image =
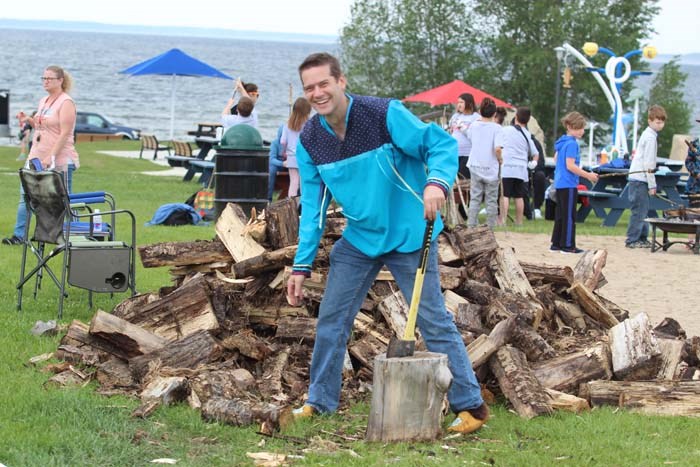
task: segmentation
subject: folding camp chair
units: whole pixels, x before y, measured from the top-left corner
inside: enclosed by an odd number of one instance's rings
[[[66,281],[72,285],[89,291],[90,305],[92,307],[92,292],[110,293],[131,290],[132,296],[136,294],[135,283],[135,217],[129,210],[113,209],[99,213],[112,219],[116,216],[129,216],[131,225],[131,244],[116,240],[108,229],[95,227],[94,218],[98,214],[89,210],[82,214],[71,209],[71,199],[66,190],[61,173],[52,170],[38,172],[22,168],[20,175],[28,211],[18,291],[18,310],[22,309],[23,286],[34,276],[36,280],[34,295],[36,299],[43,271],[47,273],[59,290],[58,318],[62,318],[63,301],[66,296]],[[49,261],[63,253],[60,280],[51,268]],[[28,251],[37,258],[37,265],[26,274]],[[33,217],[35,221],[34,235],[30,237],[30,225]],[[82,197],[83,205],[91,198],[105,199],[99,196]],[[56,245],[50,252],[45,253],[46,244]],[[93,192],[87,195],[101,194]],[[89,222],[80,222],[85,218]]]

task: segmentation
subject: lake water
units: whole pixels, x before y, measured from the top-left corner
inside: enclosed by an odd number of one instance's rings
[[[71,93],[79,110],[100,112],[118,122],[156,134],[160,139],[168,138],[170,125],[171,78],[153,75],[130,77],[117,72],[175,47],[231,76],[258,84],[262,95],[257,104],[260,132],[266,140],[274,137],[277,127],[286,120],[289,110],[289,84],[292,84],[294,99],[302,94],[296,68],[308,54],[319,51],[335,52],[335,44],[317,44],[204,38],[154,36],[101,33],[0,29],[0,88],[10,89],[10,116],[22,110],[28,113],[36,109],[39,99],[45,95],[40,78],[46,65],[56,64],[70,72],[75,80]],[[213,78],[176,77],[175,138],[184,138],[187,131],[196,129],[195,123],[216,121],[233,90],[233,81]],[[16,133],[17,121],[11,118],[12,132]]]
[[[259,84],[261,95],[257,105],[261,133],[265,139],[273,139],[277,127],[286,120],[289,110],[289,85],[292,84],[294,99],[302,94],[296,67],[308,54],[319,51],[336,52],[335,44],[318,44],[206,38],[155,36],[103,33],[0,29],[0,88],[10,88],[11,116],[22,110],[28,113],[35,109],[39,99],[45,95],[40,80],[45,66],[52,64],[61,65],[73,75],[75,83],[72,93],[79,110],[100,112],[123,124],[139,128],[148,133],[154,133],[161,139],[168,138],[170,124],[171,78],[153,75],[134,77],[118,74],[120,70],[177,47],[229,75]],[[233,87],[233,81],[211,78],[176,77],[176,106],[175,137],[181,139],[200,122],[217,121]],[[700,114],[700,65],[683,65],[682,70],[689,74],[686,84],[685,95],[696,115]],[[647,91],[652,77],[640,77],[637,85]],[[691,132],[700,135],[700,125],[694,123]],[[16,119],[11,119],[12,131],[16,132]],[[659,64],[653,64],[652,70],[658,69]]]

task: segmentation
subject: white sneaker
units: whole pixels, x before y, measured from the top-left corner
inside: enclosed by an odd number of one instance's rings
[[[542,214],[541,213],[540,209],[535,209],[534,212],[534,219],[538,220],[543,218]]]
[[[479,215],[485,215],[487,214],[486,209],[487,208],[483,208],[479,211]]]

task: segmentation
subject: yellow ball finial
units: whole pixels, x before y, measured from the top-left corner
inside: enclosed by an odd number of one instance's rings
[[[597,43],[593,42],[587,42],[583,45],[582,49],[587,56],[592,57],[596,55],[598,51],[599,48]]]
[[[652,46],[645,46],[643,49],[643,56],[648,59],[652,59],[656,57],[657,53],[657,51],[656,47]]]

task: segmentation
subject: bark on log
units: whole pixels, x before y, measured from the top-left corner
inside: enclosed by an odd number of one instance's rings
[[[441,434],[442,410],[442,403],[452,379],[446,355],[427,352],[416,352],[412,357],[398,358],[386,358],[385,354],[377,356],[374,362],[374,375],[371,408],[366,434],[366,440],[386,442],[401,441],[434,440]]]
[[[517,259],[512,248],[497,248],[491,258],[491,268],[498,285],[501,290],[506,290],[522,297],[537,300],[535,293]]]
[[[125,299],[114,307],[111,314],[130,321],[124,316],[136,314],[142,307],[161,299],[160,295],[156,293],[146,293],[140,294]]]
[[[482,321],[483,306],[470,303],[466,301],[457,305],[456,313],[454,313],[454,320],[456,325],[459,330],[467,331],[478,335],[487,333]]]
[[[259,326],[276,327],[280,318],[296,318],[294,317],[309,318],[309,311],[304,307],[280,306],[253,307],[249,306],[242,309],[242,315],[246,318],[249,325]]]
[[[604,249],[602,250],[589,250],[584,253],[574,267],[574,281],[580,282],[592,292],[605,284],[601,281],[602,275],[602,270],[606,263],[608,251]]]
[[[620,323],[615,317],[602,303],[594,293],[590,289],[579,282],[575,282],[574,285],[567,290],[575,299],[584,311],[596,321],[607,329],[611,328]]]
[[[132,375],[126,362],[117,358],[111,358],[111,359],[99,365],[96,372],[96,377],[102,388],[118,388],[133,389],[137,387],[137,384]]]
[[[347,225],[347,218],[327,218],[325,224],[324,237],[332,238],[337,239],[341,237],[344,230]]]
[[[284,199],[270,203],[266,209],[266,228],[268,241],[273,249],[278,249],[298,243],[299,229],[299,215],[297,198],[284,198]]]
[[[461,296],[465,297],[468,301],[482,305],[487,306],[494,302],[498,302],[504,306],[506,310],[512,314],[521,315],[525,318],[528,323],[532,323],[534,328],[535,317],[541,317],[543,312],[542,307],[540,304],[531,300],[525,300],[520,296],[497,288],[492,286],[468,279],[466,280],[458,291]],[[494,326],[500,319],[494,323],[490,323],[485,319],[487,326]]]
[[[643,312],[632,318],[626,320],[610,329],[608,333],[612,355],[613,372],[617,379],[641,380],[654,378],[658,372],[660,361],[660,350],[656,339],[652,334],[648,316]]]
[[[596,379],[610,379],[612,375],[612,367],[610,351],[607,343],[601,343],[588,349],[554,358],[550,360],[537,363],[532,366],[535,376],[544,387],[570,393],[576,393],[581,383]]]
[[[462,263],[462,258],[454,248],[447,237],[444,231],[439,235],[438,240],[438,253],[439,263],[443,265],[458,265]]]
[[[236,263],[232,267],[232,273],[235,278],[242,278],[250,276],[259,276],[261,273],[283,269],[285,265],[292,265],[297,246],[293,245],[269,252],[263,251],[258,255],[249,257]]]
[[[673,338],[677,338],[686,339],[686,333],[681,326],[679,322],[672,318],[666,317],[653,329],[654,333],[657,337]]]
[[[580,331],[584,331],[587,326],[584,318],[584,314],[578,304],[569,302],[562,299],[555,299],[555,311],[565,324],[573,329]]]
[[[484,225],[473,228],[468,228],[463,225],[458,225],[450,232],[444,232],[453,248],[465,263],[469,259],[484,253],[488,253],[499,247],[493,231]]]
[[[254,388],[256,383],[254,378],[251,373],[244,369],[240,368],[238,369],[232,369],[205,371],[198,372],[196,375],[190,378],[190,387],[192,392],[196,394],[198,399],[202,404],[213,398],[232,399],[240,397],[245,397],[250,389]]]
[[[511,403],[519,416],[528,419],[541,415],[546,415],[552,413],[552,408],[549,401],[550,400],[544,389],[531,370],[523,353],[513,347],[506,345],[500,349],[491,357],[490,366],[499,383],[500,388],[505,396]]]
[[[229,202],[216,222],[216,230],[217,234],[236,263],[263,254],[266,250],[250,236],[245,230],[247,220],[240,207]]]
[[[281,339],[292,339],[297,340],[306,339],[311,342],[315,340],[317,318],[287,317],[283,317],[278,320],[277,329],[275,336]]]
[[[123,351],[128,358],[149,353],[158,350],[167,344],[167,340],[129,322],[100,310],[98,310],[91,322],[89,330],[90,334],[100,337],[112,343]]]
[[[629,311],[622,308],[615,303],[596,292],[594,294],[607,310],[611,312],[619,322],[621,322],[630,317]]]
[[[149,371],[149,367],[154,366],[177,368],[196,368],[199,364],[211,362],[221,355],[222,349],[207,331],[200,331],[153,352],[130,359],[129,366],[136,380],[140,382]]]
[[[379,303],[377,307],[389,327],[396,336],[403,336],[406,325],[409,306],[401,291],[397,291],[386,297]]]
[[[231,350],[237,350],[240,354],[258,361],[264,361],[272,352],[272,348],[262,339],[258,337],[249,329],[245,329],[233,335],[226,337],[221,341],[221,345],[224,349]]]
[[[539,263],[520,261],[520,264],[530,283],[540,282],[545,284],[548,283],[559,285],[564,285],[568,287],[572,285],[574,274],[573,269],[568,266],[562,266]]]
[[[204,420],[211,421],[215,421],[236,426],[247,426],[253,423],[270,423],[275,427],[278,423],[281,409],[278,405],[262,402],[253,402],[242,399],[236,399],[230,400],[218,398],[213,398],[203,404],[201,413]]]
[[[376,336],[372,334],[367,334],[361,338],[353,341],[350,345],[348,349],[349,354],[360,362],[362,366],[368,369],[371,375],[373,362],[376,356],[386,352],[388,344],[386,341],[380,339]]]
[[[581,386],[581,397],[586,398],[592,406],[610,405],[628,409],[635,412],[654,415],[687,416],[700,417],[700,381],[653,381],[649,382],[637,381],[633,382],[617,381],[592,381]]]
[[[141,393],[140,396],[142,402],[147,402],[155,400],[159,400],[164,405],[169,405],[176,402],[184,401],[187,397],[189,392],[189,388],[187,378],[179,376],[173,376],[169,377],[158,377],[149,382]]]
[[[442,289],[449,290],[457,289],[461,284],[463,280],[463,276],[465,273],[462,268],[459,268],[442,265],[439,265],[440,284]]]
[[[509,342],[516,325],[516,318],[512,317],[502,321],[496,325],[488,336],[483,334],[467,346],[467,351],[473,367],[475,369],[488,362],[490,357],[498,350]]]
[[[192,242],[171,242],[159,243],[143,246],[138,248],[142,264],[146,268],[166,266],[175,266],[199,264],[205,264],[215,262],[232,262],[233,258],[224,245],[218,241],[196,241]]]
[[[133,308],[122,313],[120,317],[129,322],[170,341],[176,340],[202,330],[215,331],[219,329],[219,323],[215,314],[209,298],[211,292],[204,276],[198,274],[191,280],[163,298],[139,308]]]
[[[282,375],[286,368],[289,361],[290,351],[289,347],[285,347],[279,351],[266,362],[266,368],[260,381],[258,387],[261,394],[268,397],[277,397],[284,396],[282,384]]]
[[[534,329],[525,323],[522,318],[518,318],[515,329],[513,330],[511,340],[511,345],[522,351],[525,355],[528,362],[538,362],[556,357],[556,352],[542,336]]]

